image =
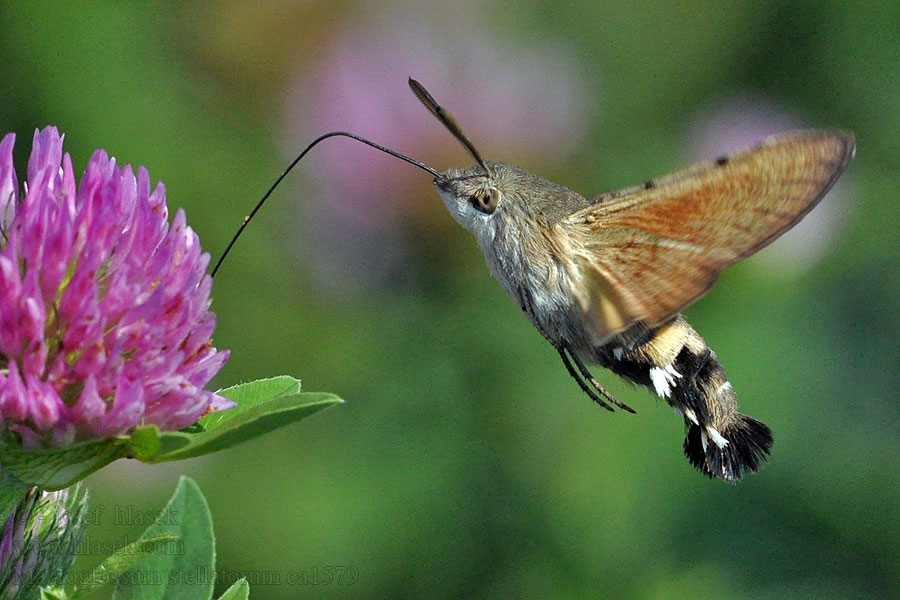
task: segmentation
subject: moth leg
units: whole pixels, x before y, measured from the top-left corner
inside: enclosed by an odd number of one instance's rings
[[[576,382],[585,394],[589,396],[593,401],[602,407],[612,412],[614,409],[600,398],[588,384],[584,380],[575,369],[567,356],[565,347],[559,347],[557,350],[566,368],[570,375]],[[605,397],[610,398],[605,392],[601,392]],[[574,358],[574,353],[569,352]]]
[[[578,356],[577,354],[570,352],[571,355],[583,378],[588,382],[605,398],[620,408],[636,415],[636,411],[631,408],[627,405],[619,401],[606,391],[604,387],[596,380]]]

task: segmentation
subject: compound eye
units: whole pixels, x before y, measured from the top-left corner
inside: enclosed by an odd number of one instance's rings
[[[487,190],[480,190],[470,197],[470,202],[475,209],[485,214],[491,214],[496,210],[500,196],[498,190],[495,188],[491,188]]]

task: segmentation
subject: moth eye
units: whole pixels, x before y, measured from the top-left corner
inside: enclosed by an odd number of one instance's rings
[[[470,197],[470,202],[475,209],[485,214],[491,214],[496,210],[499,199],[499,191],[495,188],[491,188],[488,190],[480,190]]]

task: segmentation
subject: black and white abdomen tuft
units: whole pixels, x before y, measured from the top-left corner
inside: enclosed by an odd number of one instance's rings
[[[738,412],[737,397],[718,358],[698,333],[679,315],[670,322],[654,329],[645,328],[637,334],[629,331],[597,350],[595,358],[604,366],[628,380],[651,389],[684,418],[686,433],[684,452],[690,463],[710,477],[736,483],[744,474],[756,471],[769,453],[773,443],[771,431],[763,423]]]

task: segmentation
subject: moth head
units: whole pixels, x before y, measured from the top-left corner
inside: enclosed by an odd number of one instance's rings
[[[455,219],[467,229],[471,229],[477,218],[491,217],[501,204],[502,195],[496,183],[495,170],[503,165],[485,162],[480,154],[452,116],[443,107],[439,105],[425,88],[410,77],[409,85],[416,96],[423,104],[451,133],[466,149],[476,161],[475,165],[465,169],[451,169],[435,177],[434,182],[446,206]]]
[[[486,173],[481,165],[476,165],[463,169],[450,169],[434,179],[434,185],[451,215],[466,229],[470,229],[478,219],[490,219],[501,206],[503,202],[503,194],[493,173],[498,169],[502,169],[502,165],[491,163],[488,167],[492,170]]]

